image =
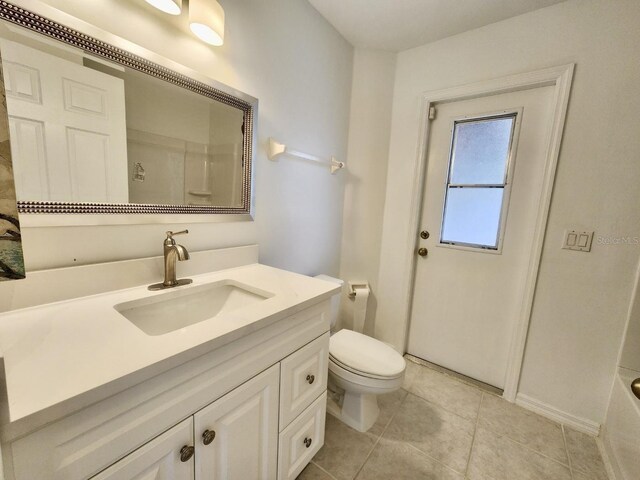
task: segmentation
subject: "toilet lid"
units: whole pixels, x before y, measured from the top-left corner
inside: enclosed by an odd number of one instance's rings
[[[350,369],[372,375],[384,377],[397,377],[405,370],[405,361],[402,356],[391,347],[376,339],[347,329],[343,329],[331,336],[329,352],[331,356]]]

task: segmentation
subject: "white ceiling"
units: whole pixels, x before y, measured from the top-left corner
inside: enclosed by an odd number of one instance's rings
[[[395,51],[399,51],[418,46],[528,12],[558,3],[565,0],[308,0],[351,44],[357,47]]]

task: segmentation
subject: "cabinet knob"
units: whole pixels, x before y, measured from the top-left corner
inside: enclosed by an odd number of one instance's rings
[[[303,442],[307,449],[308,448],[310,447],[312,443],[312,439],[307,437],[304,438]]]
[[[313,384],[315,380],[315,376],[310,374],[308,376],[307,374],[306,380],[309,384]]]
[[[196,449],[192,446],[188,446],[184,445],[180,451],[180,458],[181,462],[185,462],[189,461],[194,454],[195,450]]]
[[[208,445],[212,443],[215,438],[216,434],[215,431],[211,430],[205,430],[202,435],[202,440],[204,445]]]
[[[209,445],[214,440],[212,439],[216,438],[216,434],[215,430],[205,430],[202,434],[202,441],[205,445]]]

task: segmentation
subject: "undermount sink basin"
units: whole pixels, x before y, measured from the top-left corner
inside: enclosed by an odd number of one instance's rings
[[[158,295],[118,304],[113,307],[117,311],[145,333],[153,336],[165,334],[239,309],[267,299],[274,295],[234,281],[223,281],[210,284],[196,286],[185,289],[179,287],[175,290]]]

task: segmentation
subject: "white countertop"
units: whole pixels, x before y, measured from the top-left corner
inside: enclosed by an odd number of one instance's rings
[[[181,355],[188,361],[188,353],[199,347],[216,348],[330,297],[339,290],[339,285],[258,264],[254,264],[195,276],[191,285],[176,287],[182,290],[217,281],[229,279],[272,293],[272,297],[239,309],[163,335],[148,336],[113,308],[117,304],[141,298],[166,294],[176,289],[153,292],[147,291],[147,285],[17,310],[0,314],[0,353],[4,358],[10,423],[17,421],[126,377],[147,368],[151,376],[160,373],[148,368],[170,358],[179,360]]]

